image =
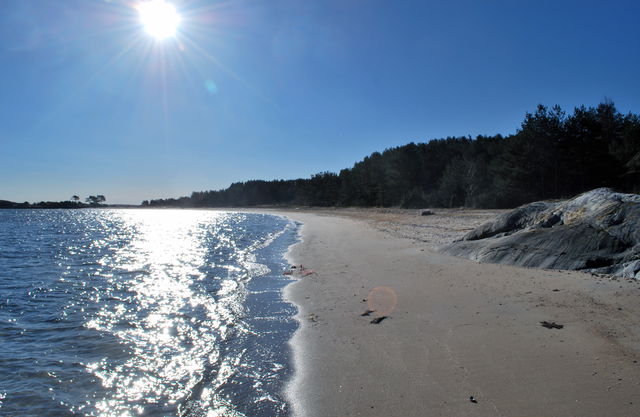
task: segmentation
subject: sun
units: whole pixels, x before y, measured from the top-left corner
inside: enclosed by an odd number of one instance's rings
[[[139,4],[137,8],[140,16],[140,20],[148,34],[157,40],[162,40],[175,35],[181,19],[174,6],[170,3],[163,0],[148,0]]]

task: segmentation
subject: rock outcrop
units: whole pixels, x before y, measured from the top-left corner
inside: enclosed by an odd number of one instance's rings
[[[640,195],[617,193],[607,188],[600,188],[580,195],[570,200],[558,202],[537,202],[522,206],[475,229],[456,242],[439,248],[442,253],[463,257],[482,262],[499,263],[539,268],[579,270],[597,273],[611,274],[623,277],[640,279]]]

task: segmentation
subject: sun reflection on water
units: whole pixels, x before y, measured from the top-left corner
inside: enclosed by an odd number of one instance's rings
[[[0,414],[49,416],[177,416],[184,417],[229,416],[282,417],[290,414],[282,393],[283,384],[291,374],[287,343],[296,327],[296,308],[282,299],[282,288],[290,279],[280,273],[287,267],[283,256],[288,246],[295,242],[297,224],[275,216],[188,210],[89,209],[85,210],[26,210],[2,212],[4,222],[0,232],[0,247],[7,248],[0,258],[0,284],[3,296],[0,313],[3,322],[0,355]]]
[[[212,409],[232,415],[224,400],[216,397],[216,387],[224,383],[234,372],[243,353],[221,359],[218,346],[233,332],[248,331],[238,318],[242,316],[243,279],[260,272],[261,265],[249,256],[251,251],[238,249],[233,238],[224,232],[232,214],[198,211],[148,210],[143,215],[138,211],[123,212],[122,219],[131,238],[131,243],[105,255],[99,263],[115,273],[105,275],[113,284],[111,293],[101,295],[111,300],[85,325],[89,328],[116,336],[125,355],[117,362],[114,357],[85,364],[86,370],[94,375],[111,394],[109,398],[99,399],[93,406],[104,417],[129,416],[148,411],[159,413],[171,406],[187,400],[196,386],[212,368],[218,368],[212,388],[202,390],[197,402],[213,405]],[[207,257],[213,245],[213,252],[235,259],[238,264],[219,269],[226,273],[215,292],[196,283],[208,278],[205,269],[215,267]],[[109,245],[109,242],[95,241],[94,245]]]

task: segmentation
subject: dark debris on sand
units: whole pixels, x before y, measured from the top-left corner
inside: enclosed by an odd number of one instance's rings
[[[541,326],[542,326],[549,329],[561,329],[565,326],[561,324],[558,324],[555,322],[542,321],[540,322]]]

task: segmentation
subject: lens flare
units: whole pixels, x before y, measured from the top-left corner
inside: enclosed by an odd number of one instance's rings
[[[215,95],[218,91],[218,87],[215,82],[209,79],[208,78],[205,82],[205,88],[209,94]]]
[[[367,299],[367,303],[370,310],[375,312],[377,316],[385,316],[391,314],[394,310],[397,304],[397,296],[394,290],[388,287],[381,286],[373,289],[370,292]]]

